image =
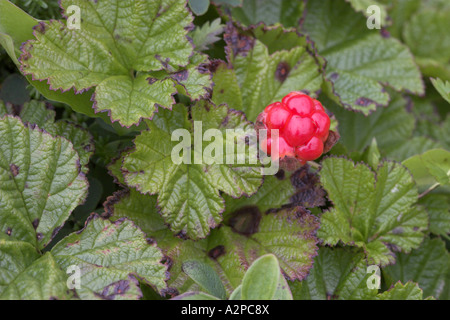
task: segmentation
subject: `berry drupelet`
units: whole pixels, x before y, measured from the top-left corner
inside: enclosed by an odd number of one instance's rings
[[[261,117],[264,128],[268,130],[267,139],[267,148],[266,153],[271,156],[272,139],[270,133],[271,129],[279,129],[279,156],[281,159],[285,157],[296,157],[303,165],[308,161],[314,160],[320,157],[324,150],[324,144],[328,138],[330,126],[330,119],[320,102],[300,92],[292,92],[283,98],[281,102],[276,102],[267,106],[263,112]]]

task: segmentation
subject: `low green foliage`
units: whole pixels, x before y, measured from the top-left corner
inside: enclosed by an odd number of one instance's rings
[[[65,299],[286,300],[395,300],[450,299],[450,241],[450,70],[449,3],[444,0],[309,0],[305,1],[251,0],[62,0],[59,5],[53,0],[0,0],[0,267],[0,299]],[[320,101],[331,119],[331,134],[325,144],[327,154],[303,166],[294,164],[269,174],[251,134],[261,127],[261,111],[293,91],[301,91]],[[377,18],[381,29],[370,27]]]

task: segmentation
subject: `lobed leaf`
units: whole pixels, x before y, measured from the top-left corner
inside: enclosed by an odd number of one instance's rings
[[[72,298],[65,281],[67,277],[57,264],[54,259],[51,253],[40,256],[34,247],[28,243],[20,241],[10,241],[0,240],[0,300],[48,300],[67,299]]]
[[[444,99],[449,103],[450,103],[450,82],[448,81],[444,81],[438,78],[436,79],[431,78],[431,81],[433,85],[435,88]]]
[[[83,92],[95,86],[95,93],[92,97],[95,110],[99,112],[108,111],[112,121],[118,121],[127,127],[139,123],[141,118],[150,119],[158,106],[170,108],[174,102],[172,97],[176,92],[171,75],[182,70],[190,74],[185,68],[189,66],[194,47],[186,37],[192,22],[192,16],[186,8],[186,1],[172,0],[147,1],[141,0],[113,1],[97,0],[64,0],[60,3],[64,11],[72,5],[78,6],[83,14],[80,29],[70,29],[61,21],[41,22],[35,29],[36,39],[25,44],[21,58],[22,69],[25,74],[32,74],[35,79],[48,80],[52,89],[66,91],[74,87],[77,92]],[[164,74],[163,78],[156,82],[150,73],[162,70]],[[133,14],[133,19],[129,20],[129,14]]]
[[[107,210],[106,214],[114,220],[127,216],[135,221],[147,234],[155,239],[171,261],[169,287],[176,288],[179,292],[196,291],[200,290],[182,271],[181,266],[184,261],[195,259],[208,264],[218,273],[229,294],[240,285],[246,270],[254,260],[263,255],[271,253],[277,257],[284,275],[290,279],[304,279],[312,265],[312,259],[315,255],[317,250],[315,234],[318,227],[318,219],[298,207],[268,214],[262,216],[253,233],[245,236],[237,233],[235,226],[225,225],[218,229],[214,229],[207,238],[199,241],[181,240],[173,235],[164,224],[155,207],[156,197],[140,194],[134,190],[126,193],[119,193],[109,199],[106,206]]]
[[[445,247],[445,243],[437,238],[432,239],[426,239],[418,249],[414,250],[409,254],[398,253],[395,265],[388,266],[382,270],[388,285],[400,281],[404,283],[411,280],[418,283],[423,291],[425,297],[431,296],[438,298],[442,292],[445,282],[445,278],[450,266],[450,257]]]
[[[443,194],[429,194],[419,199],[419,204],[424,206],[429,216],[429,229],[432,233],[446,237],[450,232],[450,201],[447,195]]]
[[[1,182],[0,193],[1,197],[0,206],[0,239],[19,241],[25,241],[41,249],[45,247],[60,229],[74,208],[85,199],[87,191],[87,180],[81,169],[79,157],[72,144],[66,138],[54,137],[41,131],[37,128],[33,129],[24,125],[18,118],[7,116],[0,119],[0,134],[5,141],[0,147],[0,176]]]
[[[51,252],[58,264],[64,269],[75,264],[80,270],[80,287],[76,292],[81,299],[137,299],[141,297],[141,293],[137,279],[152,286],[158,293],[166,287],[167,267],[161,263],[163,255],[155,243],[151,243],[146,239],[145,234],[130,221],[126,219],[120,219],[114,223],[102,219],[94,214],[88,221],[85,228],[80,233],[72,233],[54,246]]]
[[[436,182],[442,185],[450,185],[450,152],[443,149],[433,149],[421,154],[413,156],[403,161],[402,164],[410,170],[415,180],[419,185],[426,184],[431,181]]]
[[[60,136],[65,138],[71,142],[74,148],[80,157],[80,163],[82,167],[82,171],[87,174],[89,160],[93,153],[94,149],[93,139],[89,132],[81,127],[66,121],[62,120],[55,122],[55,111],[49,109],[47,104],[41,101],[33,100],[23,105],[18,115],[23,122],[31,125],[35,125],[51,134],[53,136]],[[0,117],[4,116],[8,114],[12,115],[15,111],[5,106],[0,100]]]
[[[222,19],[218,18],[210,22],[205,22],[201,27],[199,26],[194,29],[191,34],[192,39],[195,47],[197,51],[203,51],[207,50],[209,46],[219,41],[220,40],[219,36],[224,32],[224,25],[221,24],[221,20]]]
[[[249,163],[250,154],[257,149],[244,150],[244,155],[240,150],[235,150],[233,141],[231,146],[235,154],[243,157],[245,164],[237,164],[234,159],[232,164],[227,164],[227,158],[209,159],[205,149],[210,145],[204,142],[198,151],[195,146],[193,152],[189,149],[183,151],[189,160],[197,156],[201,161],[181,161],[177,164],[172,158],[172,152],[179,142],[171,140],[174,129],[185,129],[196,139],[194,135],[202,134],[209,129],[219,129],[225,143],[227,129],[241,129],[241,132],[236,131],[238,141],[243,143],[248,131],[253,128],[241,113],[229,110],[225,105],[217,107],[206,102],[201,102],[192,108],[192,120],[188,119],[187,109],[181,105],[176,105],[172,111],[163,111],[158,114],[153,121],[148,123],[150,130],[142,132],[135,140],[136,149],[124,158],[122,167],[127,185],[137,188],[141,193],[158,194],[158,205],[161,209],[161,213],[173,232],[183,234],[193,239],[204,238],[209,233],[210,229],[216,227],[222,220],[221,213],[224,209],[224,203],[219,190],[233,197],[238,197],[255,193],[263,180],[258,165]],[[201,123],[202,128],[194,132],[194,127],[192,122]]]
[[[403,96],[391,92],[391,100],[387,108],[379,108],[368,117],[361,114],[345,110],[326,98],[323,102],[327,107],[336,117],[339,123],[339,132],[341,136],[340,142],[350,151],[359,151],[363,150],[376,138],[377,144],[382,155],[386,156],[390,159],[394,159],[400,161],[404,160],[413,155],[424,152],[428,150],[441,147],[441,143],[430,139],[425,136],[420,136],[414,137],[416,120],[413,114],[407,111],[407,108],[411,106]]]
[[[332,209],[321,216],[321,227],[317,235],[327,244],[336,245],[339,241],[364,248],[371,263],[385,265],[395,262],[392,250],[408,252],[420,245],[428,225],[428,217],[423,208],[415,205],[418,195],[417,187],[408,171],[401,165],[391,162],[383,162],[376,171],[376,180],[374,174],[369,168],[362,164],[354,165],[351,161],[341,158],[327,158],[322,163],[322,168],[320,172],[321,182],[328,193],[329,199],[335,204]]]
[[[403,37],[406,43],[416,58],[416,60],[424,75],[435,77],[439,77],[445,80],[450,80],[450,40],[446,32],[450,27],[450,23],[448,19],[450,12],[450,5],[445,8],[439,8],[427,6],[417,11],[405,24],[403,30]]]
[[[423,300],[423,293],[421,289],[420,289],[418,285],[412,282],[408,282],[404,285],[401,283],[397,283],[389,290],[380,294],[376,298],[376,300]]]
[[[308,277],[302,281],[296,281],[290,284],[295,299],[308,300],[371,300],[377,293],[378,289],[369,289],[368,284],[371,273],[367,271],[367,263],[363,253],[354,249],[346,247],[342,248],[335,248],[323,247],[319,249],[318,254],[314,261],[314,265]]]
[[[327,0],[322,2],[316,1],[308,1],[306,8],[306,14],[301,28],[312,38],[320,55],[326,59],[326,67],[325,71],[327,80],[325,88],[328,95],[347,109],[355,110],[367,115],[376,109],[376,106],[386,106],[389,101],[389,94],[385,92],[382,84],[388,85],[396,90],[407,90],[416,94],[424,94],[424,89],[420,73],[408,48],[394,38],[384,37],[375,30],[369,30],[366,25],[366,19],[351,9],[349,4],[343,1],[335,1]]]

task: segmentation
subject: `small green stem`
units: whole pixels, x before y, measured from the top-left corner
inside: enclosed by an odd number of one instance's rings
[[[440,186],[440,183],[438,182],[436,183],[431,186],[426,190],[418,196],[419,199],[426,195],[433,190]]]
[[[312,161],[308,161],[307,164],[313,168],[316,168],[314,169],[319,170],[321,168],[320,164],[319,164],[316,162]]]

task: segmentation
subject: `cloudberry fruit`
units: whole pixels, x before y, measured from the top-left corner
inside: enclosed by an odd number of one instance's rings
[[[267,106],[262,115],[262,122],[265,129],[268,129],[267,148],[266,152],[270,156],[273,143],[270,133],[271,129],[279,129],[279,158],[295,157],[302,163],[316,159],[322,155],[324,148],[324,143],[328,138],[330,126],[330,119],[321,103],[305,94],[298,92],[291,92],[282,99],[282,102],[276,102]]]

